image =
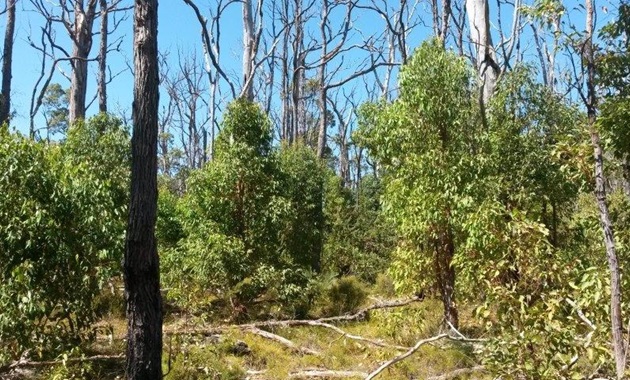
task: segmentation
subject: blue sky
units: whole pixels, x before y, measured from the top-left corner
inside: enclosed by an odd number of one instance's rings
[[[28,37],[32,36],[35,41],[39,40],[42,16],[31,10],[31,4],[26,0],[21,0],[18,4],[14,53],[12,106],[17,111],[13,125],[20,131],[27,131],[29,122],[29,108],[32,89],[39,74],[41,62],[41,54],[28,45]],[[161,0],[159,6],[159,45],[161,52],[169,52],[172,60],[176,59],[178,48],[184,53],[195,52],[201,57],[200,28],[192,11],[182,0]],[[240,3],[230,5],[222,20],[222,54],[221,59],[224,70],[236,78],[240,77],[241,53],[241,30]],[[132,91],[133,79],[130,71],[126,70],[116,77],[108,87],[110,112],[117,114],[124,113],[129,117],[133,93]],[[132,12],[128,11],[128,20],[122,23],[116,35],[109,38],[122,37],[121,53],[115,52],[107,57],[114,73],[124,69],[128,65],[133,65],[132,40]],[[354,27],[367,34],[383,27],[382,20],[364,12],[356,15]],[[601,25],[611,16],[601,11],[604,6],[614,10],[617,1],[600,0],[596,3],[600,11],[598,20]],[[416,46],[430,34],[430,27],[420,27],[410,38],[410,46]],[[96,88],[94,80],[97,66],[93,63],[90,67],[90,82],[88,86],[88,101],[94,96]],[[57,39],[59,44],[70,50],[70,42],[64,30],[58,28]],[[345,71],[349,72],[356,68],[358,57],[351,56],[345,63]],[[65,88],[69,87],[69,81],[57,72],[52,82],[58,82]],[[199,0],[197,2],[204,13],[208,15],[208,6],[215,1]],[[511,11],[503,15],[504,28],[511,23]],[[582,3],[577,1],[565,1],[566,7],[575,7]],[[98,45],[98,35],[94,41],[92,56],[96,56]],[[95,113],[97,106],[96,101],[88,110],[88,115]],[[532,48],[526,33],[521,43]],[[576,14],[571,20],[580,26],[580,16]],[[428,12],[428,1],[420,8],[420,12]],[[4,31],[4,17],[0,17],[0,30]],[[123,0],[123,6],[131,5],[133,0]],[[37,124],[43,126],[43,118],[38,115]],[[66,64],[63,69],[67,75],[70,69]],[[356,31],[354,39],[360,40],[360,34]],[[54,4],[55,0],[49,0],[50,4]],[[167,96],[163,93],[162,100]]]
[[[39,42],[42,16],[31,10],[28,2],[24,0],[18,3],[16,23],[16,35],[14,51],[12,107],[17,111],[13,124],[19,131],[27,131],[29,122],[29,109],[32,90],[39,75],[41,63],[41,53],[30,46],[28,40],[30,35],[34,41]],[[170,51],[172,56],[176,56],[178,47],[184,51],[200,51],[201,44],[200,35],[200,28],[191,10],[180,0],[162,0],[159,5],[159,47],[162,52]],[[230,56],[237,58],[241,50],[240,43],[240,21],[237,3],[226,15],[226,21],[222,24],[226,48],[224,64],[228,70],[239,70],[238,59],[226,59]],[[133,78],[130,70],[125,70],[108,86],[110,110],[115,113],[122,112],[129,114],[133,95]],[[115,52],[108,57],[109,63],[114,73],[124,69],[128,65],[133,65],[132,40],[132,12],[128,11],[128,20],[122,23],[115,36],[110,36],[110,40],[122,36],[121,53]],[[96,88],[94,79],[96,74],[96,64],[91,64],[90,69],[90,82],[88,88],[88,101],[94,96]],[[58,29],[57,38],[61,45],[69,49],[70,43],[63,30]],[[57,71],[52,82],[58,82],[65,88],[71,84]],[[98,43],[98,36],[96,36],[92,48],[93,56],[97,55]],[[93,114],[98,107],[96,102],[88,109],[88,114]],[[1,18],[0,27],[4,31],[4,17]],[[63,65],[64,73],[69,74],[69,68]],[[125,5],[131,4],[132,0],[124,0]],[[43,119],[38,117],[39,123],[43,123]],[[96,31],[99,25],[95,25]]]

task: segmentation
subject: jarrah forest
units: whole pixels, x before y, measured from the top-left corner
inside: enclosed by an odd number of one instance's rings
[[[625,270],[630,258],[630,2],[626,0],[163,0],[28,0],[4,0],[0,10],[0,30],[4,30],[0,98],[0,379],[152,380],[157,379],[267,380],[284,379],[630,379],[630,280]]]

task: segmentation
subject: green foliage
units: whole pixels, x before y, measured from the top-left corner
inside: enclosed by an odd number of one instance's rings
[[[477,172],[477,165],[470,153],[478,150],[476,141],[478,128],[474,123],[473,102],[468,68],[462,59],[444,50],[436,40],[423,43],[400,73],[400,97],[391,104],[378,104],[365,106],[361,111],[361,128],[355,138],[369,149],[370,155],[376,159],[382,167],[384,187],[383,201],[385,214],[395,223],[398,233],[403,238],[393,257],[392,275],[398,287],[413,292],[423,288],[433,288],[442,276],[434,270],[436,260],[449,260],[450,254],[443,250],[446,246],[439,242],[448,235],[453,244],[458,244],[461,234],[457,219],[469,203],[470,184]]]
[[[271,149],[271,131],[269,121],[257,105],[240,100],[229,106],[221,133],[218,138],[215,159],[202,169],[191,173],[187,183],[187,193],[177,201],[169,191],[161,191],[159,206],[158,235],[162,248],[163,281],[171,289],[169,295],[177,304],[188,307],[197,304],[202,310],[210,298],[229,298],[234,303],[281,303],[287,312],[303,314],[309,302],[307,289],[311,280],[311,272],[319,270],[324,226],[322,208],[323,186],[326,171],[312,151],[302,146],[284,147],[278,152]]]
[[[335,279],[328,284],[317,300],[319,314],[326,316],[340,315],[357,311],[365,302],[367,298],[368,292],[365,284],[361,283],[359,279],[353,276],[348,276]]]
[[[32,349],[35,355],[46,356],[76,343],[89,335],[90,325],[94,318],[93,299],[113,272],[118,272],[123,247],[126,201],[126,177],[123,173],[128,170],[125,155],[119,156],[119,152],[128,148],[128,136],[113,122],[107,121],[108,130],[91,140],[87,137],[100,123],[99,119],[94,119],[70,134],[66,143],[59,146],[47,146],[4,131],[0,132],[0,190],[4,194],[0,203],[0,278],[3,284],[0,294],[0,353],[1,361],[18,357],[25,349]]]
[[[354,275],[367,282],[374,282],[379,274],[386,270],[389,263],[390,253],[394,247],[396,242],[395,230],[391,222],[384,216],[380,204],[380,197],[383,189],[380,182],[373,174],[364,177],[355,191],[343,187],[340,178],[336,176],[329,176],[326,185],[326,192],[324,206],[324,213],[327,226],[326,230],[323,257],[323,266],[324,272],[342,275]]]
[[[64,90],[59,83],[52,83],[47,88],[42,99],[42,106],[44,111],[44,115],[49,133],[65,133],[68,129],[68,107],[69,101],[68,97],[69,93],[69,89]]]

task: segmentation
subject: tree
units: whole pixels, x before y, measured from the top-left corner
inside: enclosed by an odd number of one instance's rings
[[[101,117],[73,125],[64,143],[46,144],[8,133],[8,127],[0,131],[0,190],[5,195],[0,202],[0,278],[3,284],[0,292],[0,306],[3,310],[0,321],[0,366],[8,360],[15,360],[29,351],[46,359],[51,358],[93,337],[93,322],[97,316],[94,309],[94,301],[105,283],[116,273],[120,273],[120,262],[123,252],[123,240],[128,193],[129,153],[129,135],[118,121]]]
[[[15,25],[15,11],[17,0],[7,0],[6,2],[7,24],[5,32],[3,56],[2,69],[2,83],[0,105],[0,124],[8,122],[10,118],[11,110],[11,93],[12,71],[13,44]]]
[[[72,69],[71,84],[69,100],[69,112],[68,119],[70,124],[74,123],[77,119],[85,119],[87,90],[88,68],[88,58],[91,50],[93,37],[93,25],[96,15],[97,0],[88,0],[87,4],[84,4],[84,0],[74,0],[74,22],[70,23],[63,15],[63,21],[68,29],[73,42],[72,59]],[[66,11],[65,0],[61,3]]]
[[[586,0],[586,24],[583,57],[586,67],[586,94],[584,98],[588,117],[588,122],[593,150],[595,178],[595,194],[599,210],[600,218],[610,275],[611,298],[610,302],[612,337],[612,343],[615,357],[617,378],[621,380],[624,376],[626,363],[626,345],[624,341],[623,318],[621,307],[621,276],[617,256],[615,238],[607,201],[604,168],[604,155],[601,145],[599,133],[596,127],[597,115],[596,70],[594,39],[593,33],[595,12],[593,0]]]
[[[439,40],[433,40],[423,44],[403,68],[400,77],[400,97],[391,104],[378,104],[364,107],[359,141],[366,146],[383,169],[385,210],[396,225],[402,240],[398,247],[392,272],[400,287],[407,289],[412,285],[435,289],[443,302],[445,322],[458,326],[458,313],[455,298],[455,268],[453,261],[458,244],[462,243],[462,227],[457,218],[466,195],[464,192],[476,171],[471,154],[477,150],[474,144],[476,136],[467,66],[461,58],[444,50]]]
[[[162,300],[160,291],[159,262],[155,232],[157,213],[157,149],[159,93],[158,50],[157,40],[158,4],[157,0],[136,0],[134,12],[134,84],[131,195],[124,262],[125,297],[127,304],[127,317],[128,321],[126,375],[127,379],[162,379],[161,361],[162,349]]]
[[[47,135],[58,133],[65,133],[68,129],[68,90],[64,90],[59,83],[53,83],[48,86],[42,99],[42,104],[44,112],[44,117],[46,121]]]

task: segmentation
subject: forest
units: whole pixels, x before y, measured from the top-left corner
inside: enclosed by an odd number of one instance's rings
[[[624,270],[630,258],[630,7],[628,0],[161,0],[17,0],[6,0],[0,6],[0,31],[3,27],[0,97],[0,379],[117,379],[262,380],[285,379],[625,379],[630,377],[630,281]]]

